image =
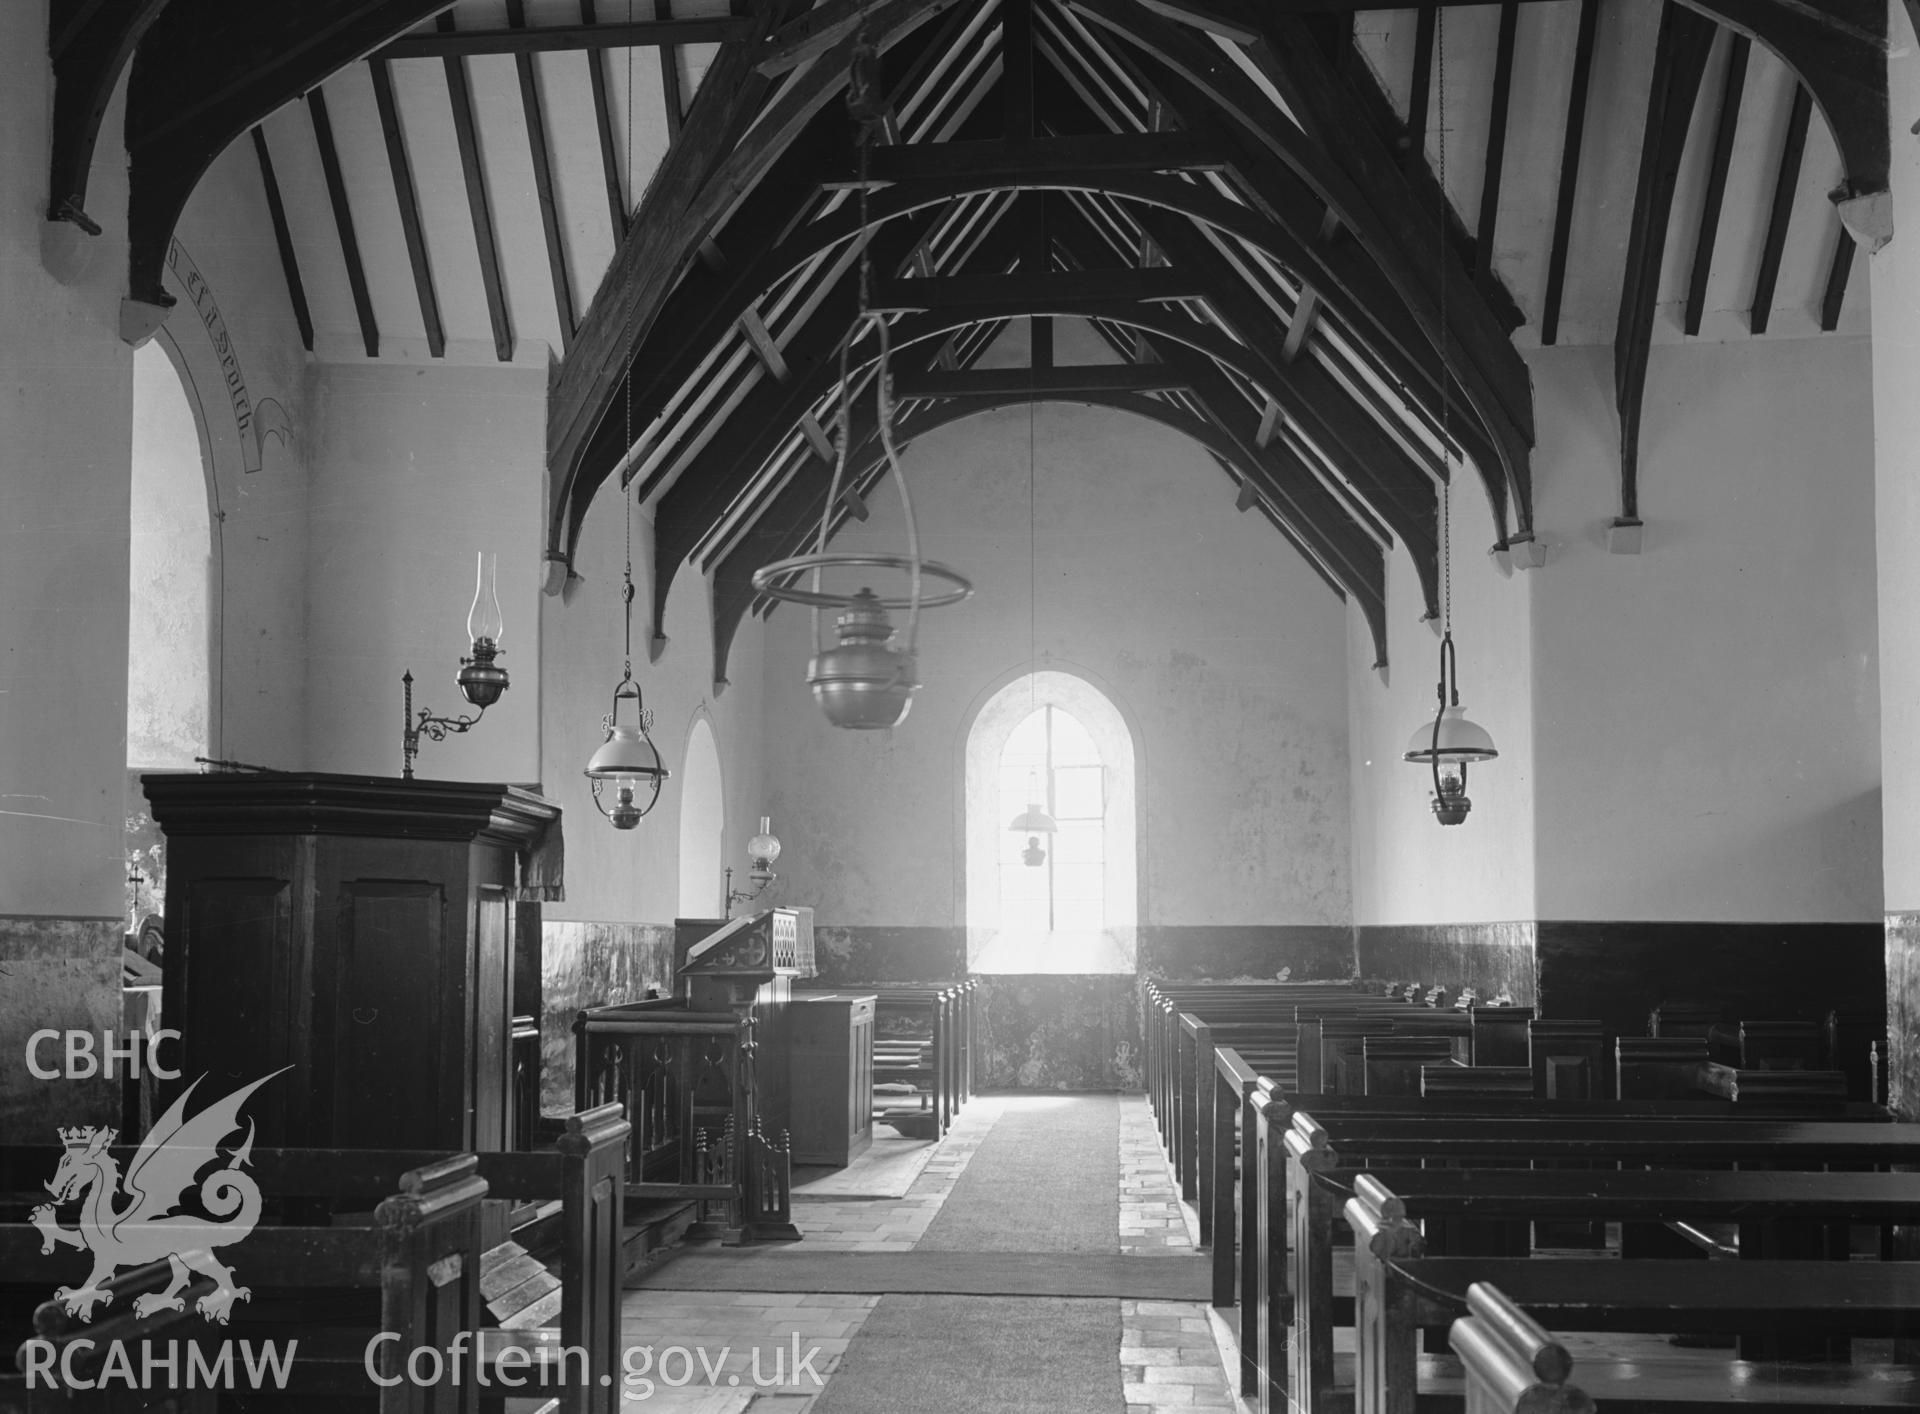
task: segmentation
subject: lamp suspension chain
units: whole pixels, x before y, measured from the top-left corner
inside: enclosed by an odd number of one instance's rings
[[[846,104],[855,125],[857,228],[854,247],[856,314],[838,350],[838,435],[831,454],[832,472],[812,553],[773,561],[753,571],[752,587],[765,598],[809,605],[815,653],[808,666],[808,683],[831,725],[855,729],[889,729],[903,720],[920,685],[915,675],[917,627],[921,610],[957,603],[972,594],[971,582],[951,568],[922,560],[917,520],[896,436],[890,361],[892,330],[886,312],[873,309],[873,220],[870,197],[870,149],[890,114],[876,45],[863,27],[855,32],[848,68]],[[871,327],[877,339],[872,375],[875,400],[875,432],[884,465],[899,490],[908,554],[827,553],[842,494],[855,488],[847,481],[853,441],[854,346]],[[827,567],[905,571],[909,589],[905,598],[883,598],[864,586],[854,594],[828,590],[822,581]],[[823,643],[820,610],[837,608],[837,645]],[[896,635],[886,615],[889,609],[906,610],[904,627]],[[934,595],[922,592],[927,575],[953,586]]]
[[[1037,703],[1037,541],[1036,518],[1036,390],[1037,374],[1035,369],[1037,325],[1029,324],[1029,378],[1028,402],[1029,416],[1029,570],[1030,708]],[[1030,321],[1039,317],[1030,315]]]
[[[655,807],[664,781],[671,776],[649,734],[651,713],[645,708],[643,694],[632,673],[632,608],[635,597],[633,570],[633,521],[638,492],[629,495],[633,460],[632,409],[633,353],[629,353],[622,390],[624,443],[622,451],[620,492],[623,506],[625,547],[622,592],[623,624],[623,676],[613,691],[610,712],[601,720],[606,738],[585,767],[596,809],[618,830],[631,830]],[[620,196],[630,215],[633,178],[633,46],[627,46],[626,170],[628,191]],[[629,699],[633,705],[636,720],[630,726],[619,722],[620,704]],[[631,25],[633,9],[632,0],[628,0],[627,13]]]
[[[1438,50],[1436,142],[1437,148],[1435,249],[1437,258],[1438,325],[1434,339],[1439,364],[1439,448],[1442,472],[1438,509],[1438,613],[1441,631],[1440,662],[1434,717],[1417,728],[1401,759],[1425,767],[1432,780],[1431,809],[1438,823],[1444,826],[1460,825],[1467,817],[1472,803],[1466,792],[1469,763],[1494,759],[1499,754],[1486,730],[1466,718],[1460,706],[1455,649],[1451,635],[1451,496],[1454,442],[1451,432],[1451,403],[1448,224],[1450,212],[1447,185],[1447,142],[1445,6],[1437,9],[1435,40]]]
[[[625,559],[623,591],[625,628],[624,646],[625,676],[632,678],[631,631],[632,606],[635,596],[632,554],[633,501],[623,484],[622,494],[625,517]],[[633,117],[635,105],[633,80],[634,46],[630,44],[626,52],[627,81],[625,110],[627,187],[623,200],[631,207],[633,183]],[[630,358],[624,381],[623,400],[623,445],[628,464],[625,474],[627,482],[632,480],[632,388],[633,366]],[[627,0],[627,20],[630,32],[633,24],[633,0]]]

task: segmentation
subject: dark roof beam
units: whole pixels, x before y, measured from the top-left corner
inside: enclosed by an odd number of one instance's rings
[[[1822,299],[1819,327],[1826,332],[1832,332],[1837,329],[1857,248],[1857,244],[1851,232],[1843,226],[1839,233]]]
[[[314,329],[290,228],[264,130],[257,124],[251,132],[276,243],[292,309],[304,348],[311,352],[314,344]]]
[[[1519,12],[1517,0],[1507,0],[1502,6],[1498,29],[1479,217],[1475,233],[1475,270],[1484,282],[1492,273],[1510,106],[1515,45]]]
[[[377,50],[374,57],[385,59],[465,57],[490,55],[635,48],[671,45],[719,43],[746,38],[753,30],[751,17],[732,16],[597,23],[587,0],[582,24],[406,34]]]
[[[577,313],[559,210],[545,115],[533,54],[521,51],[514,56],[519,89],[528,138],[552,290],[562,342],[561,353],[577,328]],[[525,0],[507,0],[508,25],[519,29],[525,26]]]
[[[1813,102],[1805,86],[1796,83],[1791,106],[1749,314],[1750,333],[1758,335],[1767,331],[1777,288],[1778,276],[1798,186]]]
[[[890,310],[964,309],[976,306],[1045,301],[1069,312],[1076,304],[1105,304],[1116,300],[1169,301],[1197,298],[1203,292],[1198,281],[1184,271],[1163,267],[1112,270],[1032,272],[1024,268],[1009,274],[943,276],[932,279],[895,279],[875,282],[874,308]]]
[[[1729,42],[1720,109],[1690,277],[1683,324],[1687,336],[1697,336],[1702,326],[1712,262],[1737,131],[1751,44],[1746,36],[1735,33]]]
[[[1227,165],[1226,155],[1213,145],[1185,133],[1119,134],[1036,138],[1016,145],[999,140],[912,143],[873,149],[868,160],[868,182],[876,186],[932,180],[995,178],[1018,184],[1042,185],[1052,180],[1081,181],[1109,172],[1218,171]],[[840,171],[823,175],[822,184],[836,189],[858,187],[858,173],[851,158]]]
[[[367,358],[379,357],[380,337],[358,244],[357,236],[323,89],[316,86],[307,96],[308,108],[358,321]]]
[[[480,154],[476,114],[463,58],[449,54],[443,62],[476,248],[497,360],[509,363],[513,358],[514,336],[485,171]],[[452,32],[454,20],[451,14],[442,14],[437,22],[442,32]]]
[[[408,149],[399,117],[390,68],[386,62],[375,57],[370,63],[369,69],[392,176],[396,200],[430,356],[437,358],[444,357],[446,341]]]
[[[1547,280],[1541,323],[1541,341],[1548,347],[1557,342],[1574,209],[1587,116],[1588,98],[1600,0],[1580,0],[1581,5],[1568,101]]]
[[[631,215],[620,169],[620,160],[615,150],[612,106],[606,71],[607,56],[604,48],[594,47],[586,53],[603,181],[606,191],[613,237],[616,247],[625,239]],[[593,26],[597,18],[596,0],[578,0],[583,23]]]
[[[1621,426],[1621,523],[1638,524],[1637,476],[1640,417],[1659,289],[1662,259],[1679,169],[1700,84],[1715,35],[1715,23],[1680,5],[1667,2],[1662,13],[1614,349],[1616,399]]]

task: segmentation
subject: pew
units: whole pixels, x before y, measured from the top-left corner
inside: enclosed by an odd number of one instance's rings
[[[861,991],[875,996],[875,1079],[877,1083],[911,1083],[927,1089],[938,1135],[944,1135],[964,1103],[971,1097],[975,1038],[974,995],[977,983],[970,981],[929,986],[890,985],[862,986]],[[912,1050],[893,1043],[912,1043]]]
[[[1920,1303],[1920,1264],[1795,1261],[1724,1263],[1427,1257],[1418,1230],[1405,1221],[1385,1217],[1356,1196],[1346,1210],[1355,1232],[1356,1383],[1353,1407],[1361,1414],[1415,1414],[1420,1390],[1417,1332],[1450,1324],[1475,1283],[1493,1285],[1539,1322],[1573,1330],[1652,1333],[1768,1331],[1793,1334],[1893,1337],[1911,1329]],[[1773,1372],[1771,1407],[1798,1397],[1789,1407],[1824,1408],[1855,1402],[1884,1403],[1887,1390],[1875,1371],[1828,1365],[1812,1371],[1791,1367]],[[1610,1383],[1636,1404],[1686,1402],[1678,1390],[1654,1390],[1637,1366]],[[1738,1390],[1749,1400],[1769,1372],[1746,1367],[1716,1380],[1721,1398]],[[1312,1403],[1314,1410],[1334,1407],[1335,1397]],[[1686,1382],[1699,1386],[1705,1371]],[[1586,1391],[1605,1386],[1586,1380]]]
[[[1420,1074],[1420,1093],[1423,1098],[1461,1097],[1529,1099],[1534,1096],[1534,1077],[1530,1066],[1465,1065],[1423,1065]]]
[[[539,1366],[561,1348],[584,1350],[592,1371],[615,1371],[619,1366],[625,1154],[630,1127],[615,1104],[567,1116],[551,1151],[488,1152],[468,1157],[491,1197],[529,1205],[559,1206],[559,1280],[513,1242],[487,1242],[472,1264],[495,1317],[479,1323],[488,1369],[504,1361]],[[455,1158],[440,1151],[318,1150],[254,1147],[248,1167],[270,1210],[246,1250],[267,1230],[286,1230],[273,1216],[283,1212],[306,1217],[371,1210],[384,1196],[403,1189],[408,1173],[432,1171]],[[13,1147],[0,1151],[0,1190],[11,1190],[53,1171],[60,1149]],[[557,1408],[570,1414],[610,1414],[619,1404],[617,1389],[588,1382],[561,1389]],[[133,1149],[111,1151],[125,1163]]]
[[[1466,1290],[1467,1315],[1453,1322],[1449,1339],[1462,1364],[1467,1414],[1502,1411],[1563,1411],[1567,1414],[1587,1414],[1598,1406],[1588,1387],[1600,1390],[1609,1409],[1624,1404],[1667,1409],[1762,1403],[1773,1409],[1826,1410],[1838,1407],[1912,1408],[1920,1404],[1920,1371],[1912,1367],[1857,1370],[1834,1366],[1731,1366],[1719,1372],[1694,1368],[1665,1371],[1650,1369],[1641,1361],[1625,1372],[1592,1362],[1577,1372],[1569,1350],[1495,1284],[1476,1280]]]
[[[1414,1096],[1420,1093],[1423,1068],[1452,1061],[1454,1049],[1453,1040],[1444,1036],[1431,1037],[1396,1033],[1388,1036],[1365,1036],[1362,1045],[1362,1094]]]
[[[1593,1114],[1701,1119],[1729,1118],[1735,1110],[1725,1102],[1655,1105],[1624,1105],[1611,1102],[1544,1102],[1529,1097],[1491,1101],[1479,1096],[1427,1100],[1374,1096],[1291,1096],[1261,1075],[1244,1102],[1245,1147],[1240,1172],[1240,1253],[1232,1253],[1232,1229],[1221,1229],[1213,1250],[1215,1305],[1238,1283],[1241,1392],[1249,1396],[1279,1393],[1284,1404],[1285,1362],[1292,1312],[1287,1261],[1291,1246],[1284,1215],[1288,1212],[1287,1155],[1283,1140],[1290,1128],[1297,1103],[1311,1105],[1317,1112],[1388,1116],[1416,1114],[1460,1116]],[[1236,1055],[1222,1051],[1223,1068]]]
[[[1291,1089],[1309,1084],[1318,1089],[1318,1031],[1301,1024],[1300,1017],[1360,1009],[1397,1010],[1402,1006],[1350,991],[1344,983],[1271,983],[1242,986],[1165,987],[1151,982],[1142,987],[1147,1023],[1149,1086],[1163,1145],[1180,1180],[1182,1196],[1199,1208],[1204,1242],[1210,1229],[1211,1106],[1206,1095],[1213,1082],[1212,1050],[1225,1042],[1247,1051],[1261,1051],[1264,1065]]]
[[[1499,1006],[1477,1004],[1468,1009],[1470,1044],[1469,1063],[1474,1066],[1531,1066],[1531,1052],[1527,1026],[1536,1018],[1533,1007]]]
[[[23,1344],[17,1357],[21,1370],[58,1370],[68,1348],[106,1364],[103,1337],[173,1342],[178,1362],[164,1383],[130,1401],[123,1386],[70,1397],[73,1407],[120,1408],[160,1393],[189,1390],[193,1367],[220,1370],[224,1348],[273,1341],[280,1363],[258,1366],[263,1383],[251,1386],[243,1353],[226,1356],[246,1408],[361,1408],[394,1414],[476,1414],[478,1386],[471,1380],[416,1385],[404,1378],[407,1353],[422,1346],[445,1352],[478,1328],[481,1302],[481,1202],[487,1191],[473,1154],[450,1156],[400,1175],[398,1191],[380,1200],[369,1222],[322,1225],[258,1225],[247,1238],[233,1277],[250,1289],[250,1299],[234,1304],[229,1325],[209,1323],[188,1299],[181,1312],[150,1311],[145,1326],[124,1321],[138,1311],[104,1312],[110,1319],[79,1322],[52,1301],[35,1312],[36,1345]],[[400,1378],[392,1386],[377,1388],[368,1377],[369,1359],[384,1379]],[[180,1294],[214,1291],[210,1280]],[[205,1391],[188,1397],[205,1408]],[[139,1354],[133,1355],[135,1370],[145,1376]],[[5,1235],[0,1247],[14,1246],[14,1234]]]
[[[1592,1099],[1605,1095],[1605,1030],[1600,1022],[1583,1020],[1545,1020],[1536,1018],[1528,1024],[1530,1062],[1535,1074],[1536,1094],[1546,1099]]]
[[[1463,1367],[1465,1414],[1593,1414],[1594,1402],[1584,1391],[1568,1384],[1574,1364],[1566,1349],[1493,1286],[1478,1282],[1467,1288],[1467,1314],[1454,1321],[1447,1336]]]
[[[1282,1314],[1291,1316],[1292,1366],[1284,1386],[1316,1408],[1332,1395],[1332,1328],[1341,1316],[1331,1295],[1334,1220],[1343,1186],[1357,1182],[1356,1163],[1404,1165],[1439,1158],[1456,1162],[1579,1157],[1599,1161],[1642,1161],[1694,1167],[1753,1160],[1804,1169],[1836,1163],[1910,1163],[1920,1156],[1920,1125],[1810,1121],[1754,1121],[1743,1116],[1715,1121],[1634,1116],[1582,1120],[1444,1117],[1444,1121],[1337,1117],[1323,1111],[1324,1120],[1298,1112],[1284,1138],[1290,1232],[1270,1231],[1267,1243],[1277,1259],[1268,1272],[1290,1271],[1286,1285],[1261,1291],[1265,1349],[1278,1351],[1287,1340]],[[1605,1175],[1475,1170],[1475,1179],[1493,1185],[1512,1180],[1594,1182]],[[1267,1365],[1269,1386],[1280,1373]]]

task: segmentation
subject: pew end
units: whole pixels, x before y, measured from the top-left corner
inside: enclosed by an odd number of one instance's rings
[[[1590,1414],[1596,1407],[1590,1395],[1569,1383],[1573,1362],[1565,1348],[1491,1284],[1474,1282],[1466,1294],[1470,1314],[1453,1321],[1447,1340],[1463,1364],[1466,1383],[1465,1414]]]

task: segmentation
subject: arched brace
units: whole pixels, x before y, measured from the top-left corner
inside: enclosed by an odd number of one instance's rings
[[[99,229],[84,212],[91,163],[99,130],[121,75],[148,29],[158,18],[168,0],[48,0],[49,48],[55,81],[49,191],[47,220],[70,221],[95,235]]]
[[[792,433],[800,417],[829,395],[839,381],[839,359],[827,357],[826,336],[844,325],[853,294],[844,284],[822,307],[796,344],[796,366],[785,383],[764,382],[749,401],[734,410],[729,428],[695,455],[655,515],[655,619],[663,621],[668,592],[680,562],[704,539]],[[1029,316],[1091,317],[1131,327],[1192,351],[1211,371],[1213,361],[1231,368],[1293,407],[1304,407],[1279,369],[1266,367],[1251,349],[1230,339],[1216,328],[1150,305],[1117,303],[1095,309],[1027,301],[964,311],[938,310],[902,317],[891,331],[896,355],[979,323]],[[1436,525],[1406,513],[1397,499],[1383,494],[1374,509],[1407,541],[1431,601],[1437,576]],[[1296,512],[1317,520],[1327,535],[1348,516],[1304,467],[1292,464],[1276,445],[1263,453],[1287,466],[1294,480],[1312,484],[1319,496]],[[849,375],[858,380],[871,370],[877,348],[869,343],[849,361]],[[1237,398],[1215,369],[1208,374],[1216,403]],[[1423,473],[1409,467],[1406,474],[1431,503],[1431,486]],[[1261,461],[1264,455],[1248,440],[1241,443],[1237,459]],[[1354,463],[1351,468],[1356,484],[1378,486],[1377,478]],[[859,399],[857,418],[866,418],[870,395]]]
[[[1456,411],[1455,438],[1488,478],[1497,532],[1504,538],[1506,499],[1491,438],[1465,402],[1465,391],[1453,377],[1442,381],[1425,337],[1364,254],[1320,245],[1316,229],[1295,231],[1201,185],[1155,174],[1109,173],[1079,181],[1019,182],[987,175],[923,183],[901,182],[877,194],[870,203],[869,221],[877,229],[942,206],[958,198],[993,192],[1037,190],[1099,194],[1139,203],[1191,219],[1264,253],[1325,291],[1328,304],[1437,423],[1443,396]],[[833,214],[808,223],[752,259],[748,272],[731,282],[726,303],[713,306],[699,339],[678,335],[656,354],[642,347],[635,357],[641,379],[668,363],[690,375],[713,345],[758,299],[811,260],[855,238],[862,227],[851,203]],[[566,500],[554,509],[562,519],[550,528],[550,555],[571,560],[592,497],[623,456],[620,427],[604,423],[584,452]],[[647,418],[665,395],[665,380],[655,377],[652,396],[636,400],[636,418]],[[616,382],[609,403],[620,397]]]
[[[1828,124],[1841,158],[1844,181],[1831,195],[1845,226],[1867,253],[1879,250],[1893,235],[1892,205],[1889,193],[1890,151],[1887,8],[1881,0],[1822,0],[1818,6],[1774,0],[1676,0],[1688,8],[1712,18],[1767,48],[1804,84]]]
[[[820,477],[795,476],[715,565],[711,595],[716,676],[724,676],[727,657],[740,622],[759,596],[750,579],[759,566],[792,555],[816,536],[828,486]],[[1018,392],[982,398],[955,399],[918,409],[900,420],[896,436],[902,444],[976,414],[1035,402],[1068,401],[1127,412],[1186,435],[1207,450],[1231,475],[1260,484],[1268,479],[1263,468],[1249,465],[1237,440],[1210,421],[1153,398],[1129,393],[1076,394],[1069,399]],[[1386,661],[1385,557],[1371,541],[1347,557],[1333,550],[1314,525],[1298,523],[1269,502],[1268,509],[1296,545],[1310,547],[1314,569],[1343,595],[1358,603],[1369,624],[1379,661]],[[849,481],[863,492],[879,478],[886,463],[876,440],[865,440],[849,460]]]
[[[1248,8],[1249,22],[1263,39],[1248,51],[1262,75],[1288,96],[1304,126],[1297,127],[1218,47],[1126,0],[1066,0],[1074,11],[1129,42],[1185,128],[1242,146],[1232,163],[1241,180],[1272,210],[1286,209],[1303,185],[1352,232],[1421,334],[1420,358],[1439,359],[1464,391],[1463,414],[1470,409],[1487,433],[1498,462],[1479,466],[1484,477],[1504,479],[1505,497],[1488,487],[1489,500],[1504,527],[1504,500],[1510,497],[1520,537],[1531,537],[1531,460],[1534,432],[1530,373],[1499,321],[1476,290],[1470,273],[1446,241],[1424,237],[1437,223],[1414,202],[1397,160],[1373,132],[1299,17]],[[1455,289],[1442,319],[1439,291]],[[1309,136],[1309,130],[1327,133],[1324,147]]]
[[[133,61],[126,106],[126,140],[129,163],[129,294],[133,300],[165,310],[174,303],[163,287],[163,266],[174,228],[198,181],[227,146],[281,105],[320,85],[326,78],[446,6],[446,0],[362,0],[351,8],[316,0],[169,0],[141,41]]]

